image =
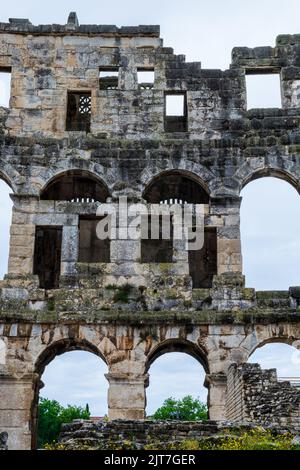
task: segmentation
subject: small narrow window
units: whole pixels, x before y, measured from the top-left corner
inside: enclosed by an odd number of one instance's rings
[[[9,108],[10,95],[11,83],[11,69],[9,68],[0,68],[0,106],[3,107]]]
[[[142,68],[137,70],[138,81],[138,85],[140,89],[152,89],[154,86],[155,74],[154,69],[142,69]]]
[[[90,132],[91,112],[91,92],[68,92],[67,114],[66,131],[77,131]]]
[[[186,93],[167,93],[165,96],[165,132],[186,132],[188,127],[187,114],[187,110]]]
[[[247,109],[262,108],[281,108],[282,105],[281,100],[281,96],[280,77],[279,73],[261,74],[256,74],[253,72],[248,72],[246,76],[247,100]]]
[[[105,90],[113,90],[118,89],[119,73],[119,69],[117,68],[101,68],[99,72],[99,85],[100,89]]]

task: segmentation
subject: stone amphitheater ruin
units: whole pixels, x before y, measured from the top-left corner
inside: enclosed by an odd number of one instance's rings
[[[196,358],[205,369],[210,420],[273,422],[300,427],[300,392],[288,383],[278,384],[275,371],[263,371],[246,363],[253,351],[269,342],[283,342],[300,348],[300,286],[277,292],[260,292],[245,287],[240,238],[240,190],[256,178],[271,176],[283,179],[300,191],[300,35],[278,35],[275,47],[233,48],[231,66],[226,71],[202,69],[200,62],[190,63],[163,45],[158,26],[121,27],[100,25],[79,25],[76,13],[71,13],[66,25],[32,25],[28,19],[10,19],[8,23],[0,23],[0,72],[11,73],[10,108],[0,108],[0,176],[11,188],[13,202],[8,273],[0,284],[0,431],[11,449],[30,449],[36,446],[37,403],[43,370],[57,355],[75,349],[89,351],[99,356],[107,365],[109,420],[144,420],[149,367],[160,355],[172,351],[184,352]],[[205,239],[203,249],[189,252],[182,241],[116,239],[101,241],[94,235],[99,204],[106,201],[116,205],[120,195],[134,202],[153,203],[177,201],[205,205]],[[282,105],[280,109],[247,109],[245,75],[262,74],[280,74]],[[182,112],[174,116],[167,112],[168,101],[175,97],[182,103]],[[140,71],[150,77],[146,82],[138,78]]]

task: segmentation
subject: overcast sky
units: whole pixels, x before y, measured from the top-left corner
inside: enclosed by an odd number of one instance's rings
[[[300,0],[209,0],[178,0],[168,1],[156,0],[146,3],[135,0],[115,0],[112,4],[90,0],[53,1],[49,2],[11,0],[1,4],[0,21],[6,22],[9,17],[29,18],[33,24],[52,23],[65,23],[69,12],[76,10],[81,24],[114,24],[119,25],[160,24],[165,46],[173,47],[176,54],[185,54],[188,61],[201,61],[203,68],[228,68],[231,60],[231,49],[236,46],[274,46],[276,35],[300,33]],[[300,227],[300,198],[294,189],[286,183],[272,178],[265,178],[251,183],[243,190],[242,217],[241,226],[243,255],[247,286],[259,289],[286,289],[292,285],[299,285],[300,245],[299,239]],[[57,358],[47,368],[43,377],[46,386],[41,392],[42,396],[56,399],[64,403],[84,404],[88,402],[94,415],[104,415],[107,411],[106,400],[107,384],[104,374],[107,370],[100,359],[88,353],[72,352]],[[205,400],[206,393],[203,387],[204,375],[202,368],[193,358],[183,354],[172,353],[159,358],[150,368],[150,386],[148,390],[148,413],[152,412],[169,396],[181,397],[189,393]],[[251,359],[259,361],[264,367],[278,367],[281,375],[287,376],[300,375],[299,364],[293,360],[292,350],[288,346],[271,344],[256,352]],[[258,83],[257,77],[249,77],[248,87],[248,107],[263,107],[280,106],[278,77],[264,77],[270,82]],[[11,202],[8,196],[9,190],[0,180],[1,203],[0,208],[0,275],[7,271],[7,252]],[[0,104],[7,101],[7,85],[0,73]]]

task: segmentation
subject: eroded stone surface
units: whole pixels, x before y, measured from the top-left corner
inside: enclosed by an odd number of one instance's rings
[[[299,35],[277,37],[276,47],[234,48],[231,67],[226,71],[201,69],[201,63],[187,63],[183,55],[175,55],[172,49],[164,46],[157,26],[128,27],[81,25],[73,12],[65,25],[33,25],[26,19],[13,19],[0,25],[0,71],[11,72],[10,109],[0,108],[0,177],[11,186],[13,203],[8,274],[0,284],[0,388],[0,430],[7,431],[9,449],[25,449],[35,446],[37,405],[41,374],[48,363],[59,353],[81,348],[99,355],[108,364],[109,397],[109,419],[143,420],[145,416],[145,390],[149,381],[150,365],[162,352],[181,351],[196,357],[206,370],[210,419],[221,420],[226,416],[227,371],[232,363],[243,364],[257,347],[268,342],[280,341],[300,348],[300,288],[292,286],[288,291],[260,292],[245,287],[240,238],[240,191],[249,181],[262,176],[276,176],[289,182],[299,191],[300,186]],[[94,218],[100,202],[110,202],[116,206],[119,196],[126,196],[130,202],[170,201],[175,200],[204,204],[206,239],[205,251],[193,265],[183,242],[163,245],[169,256],[162,262],[142,262],[142,246],[140,240],[111,240],[108,256],[96,261],[82,261],[88,254],[81,237],[80,221]],[[283,108],[247,110],[245,74],[280,72]],[[165,115],[166,94],[184,94],[184,115],[175,118]],[[49,260],[59,255],[51,280],[41,270],[43,249]],[[155,83],[138,83],[138,71],[155,70]],[[101,80],[101,73],[118,69],[118,79]],[[46,247],[40,240],[51,240]],[[54,253],[49,249],[56,242]]]

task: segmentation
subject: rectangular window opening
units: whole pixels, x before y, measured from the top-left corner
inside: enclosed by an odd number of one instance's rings
[[[165,93],[165,114],[164,118],[165,124],[165,132],[187,132],[188,125],[187,112],[187,102],[186,93]]]
[[[141,263],[173,263],[173,225],[170,221],[170,235],[169,239],[162,239],[163,217],[161,214],[159,217],[159,225],[158,229],[159,233],[159,239],[155,239],[151,237],[151,216],[142,216],[142,227],[146,226],[145,217],[148,217],[148,239],[144,238],[141,239]]]
[[[154,86],[155,77],[155,73],[154,69],[143,69],[141,68],[137,70],[138,83],[139,89],[152,89]]]
[[[110,263],[110,237],[103,240],[98,238],[97,233],[97,224],[104,218],[95,216],[80,216],[79,223],[79,254],[78,261],[82,263]]]
[[[189,262],[189,271],[192,278],[193,288],[211,288],[213,281],[213,276],[217,274],[217,233],[216,228],[206,227],[204,234],[204,244],[201,250],[189,250],[188,254]]]
[[[252,72],[246,72],[247,107],[247,109],[266,108],[282,108],[281,96],[280,73],[267,73],[261,74]]]
[[[118,89],[119,81],[119,70],[118,66],[113,68],[101,68],[99,71],[99,85],[100,89],[105,90],[113,90]]]
[[[9,108],[9,105],[11,93],[11,69],[9,68],[0,68],[0,106],[2,107]]]
[[[38,275],[40,288],[45,289],[55,289],[59,288],[59,284],[61,268],[61,257],[62,235],[62,227],[44,226],[36,226],[34,260],[34,274]]]
[[[67,114],[66,131],[73,131],[90,132],[91,114],[91,92],[68,92],[67,110]]]

